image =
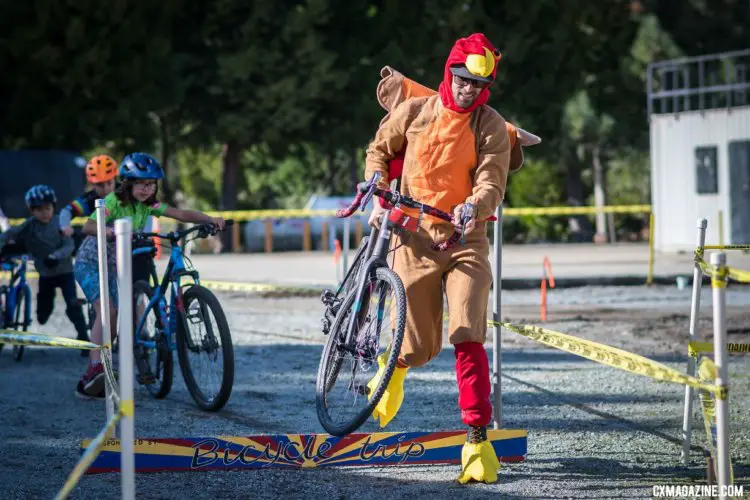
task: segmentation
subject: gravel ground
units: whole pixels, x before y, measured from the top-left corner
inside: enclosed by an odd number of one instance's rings
[[[236,471],[143,474],[137,476],[137,498],[279,498],[382,499],[408,495],[423,498],[651,498],[652,485],[705,484],[705,459],[696,448],[688,468],[679,464],[683,387],[659,383],[542,346],[511,333],[503,334],[503,427],[529,430],[527,462],[503,467],[498,484],[462,486],[455,484],[458,466],[340,469]],[[162,437],[322,432],[315,412],[314,383],[323,337],[318,328],[321,306],[316,298],[273,298],[219,293],[232,329],[237,369],[233,394],[226,408],[217,414],[202,413],[193,403],[177,370],[174,390],[166,400],[153,400],[144,389],[136,388],[136,434],[140,437]],[[23,362],[16,364],[5,349],[0,356],[0,480],[3,498],[52,498],[78,459],[80,440],[95,434],[104,422],[104,403],[79,401],[72,393],[86,362],[74,351],[30,347]],[[549,296],[549,328],[620,347],[684,370],[690,291],[667,287],[553,289]],[[460,429],[452,349],[446,349],[425,368],[411,371],[407,378],[405,404],[387,430]],[[730,441],[735,471],[735,484],[742,485],[750,497],[750,356],[732,356],[730,368]],[[750,288],[731,287],[728,294],[730,342],[750,342]],[[504,293],[503,317],[517,323],[538,321],[538,292],[519,291]],[[86,475],[72,495],[76,498],[113,498],[119,496],[119,474]],[[32,328],[37,332],[74,337],[59,298],[49,324]],[[703,294],[702,330],[710,340],[710,289]],[[705,445],[701,419],[696,411],[694,445]],[[361,431],[377,430],[369,421]]]

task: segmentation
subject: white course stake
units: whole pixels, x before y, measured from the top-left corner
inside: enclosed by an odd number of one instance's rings
[[[95,202],[96,211],[98,260],[101,313],[102,337],[102,345],[108,346],[112,346],[112,339],[110,319],[110,306],[108,272],[108,253],[106,233],[106,214],[105,203],[103,199],[97,199]],[[108,377],[105,377],[105,392],[106,422],[109,422],[114,414],[113,388],[110,383]],[[116,427],[113,431],[113,437],[117,436]]]
[[[710,260],[715,272],[719,273],[720,279],[712,278],[713,300],[713,321],[714,361],[717,367],[718,376],[715,383],[724,389],[716,397],[716,423],[717,439],[718,479],[720,490],[721,499],[728,498],[722,493],[727,491],[727,486],[731,484],[728,431],[728,402],[727,398],[728,388],[728,354],[726,340],[726,279],[722,276],[726,268],[726,255],[722,252],[713,252]]]
[[[692,426],[693,400],[694,388],[686,384],[685,389],[685,396],[682,434],[683,439],[682,463],[688,466],[690,455]],[[702,285],[702,280],[703,274],[697,262],[694,265],[691,310],[689,333],[689,341],[698,341],[698,323],[700,307],[700,297]],[[705,244],[705,238],[707,223],[707,219],[703,218],[698,220],[697,225],[698,231],[697,246],[702,249]],[[696,368],[696,359],[689,355],[688,361],[687,374],[690,376],[695,376]]]
[[[121,478],[122,498],[130,500],[135,498],[135,483],[134,434],[133,370],[133,303],[132,280],[132,223],[129,217],[115,222],[119,300],[119,357],[120,377],[119,381],[120,389],[120,409],[122,413],[121,425]]]
[[[501,418],[502,402],[501,387],[501,327],[496,323],[501,321],[502,259],[502,238],[503,208],[501,204],[496,211],[497,220],[494,229],[494,257],[495,261],[493,281],[493,313],[492,318],[495,323],[493,326],[493,358],[492,362],[493,370],[492,377],[493,409],[493,427],[500,430],[502,421]]]

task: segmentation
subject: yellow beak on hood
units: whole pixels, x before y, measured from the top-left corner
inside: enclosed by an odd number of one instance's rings
[[[473,74],[485,78],[492,74],[495,66],[495,58],[493,53],[485,47],[484,49],[485,53],[484,55],[475,54],[471,54],[467,56],[465,64],[466,68]]]

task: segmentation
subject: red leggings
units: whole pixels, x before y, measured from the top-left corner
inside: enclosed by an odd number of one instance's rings
[[[455,345],[456,369],[459,396],[458,401],[461,412],[462,420],[466,425],[475,426],[487,426],[490,422],[492,415],[492,406],[490,400],[491,389],[487,354],[482,343],[475,342],[464,342]]]

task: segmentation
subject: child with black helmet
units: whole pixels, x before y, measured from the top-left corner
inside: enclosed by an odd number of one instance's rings
[[[108,240],[108,267],[110,302],[110,309],[113,320],[111,324],[115,324],[118,300],[115,264],[114,233],[111,225],[118,219],[128,217],[132,219],[133,231],[143,231],[150,216],[159,217],[163,215],[182,222],[203,223],[211,223],[223,229],[225,221],[221,218],[214,218],[198,211],[178,209],[159,202],[157,181],[164,177],[164,171],[156,159],[146,153],[132,153],[124,158],[119,168],[120,186],[104,198],[105,202],[107,230],[105,236]],[[82,244],[78,252],[74,269],[75,277],[85,294],[89,302],[95,304],[97,319],[92,329],[92,342],[102,344],[101,309],[99,295],[99,285],[96,213],[94,212],[83,228],[83,233],[89,235]],[[83,397],[100,398],[104,396],[104,374],[99,352],[92,351],[88,369],[77,385],[76,394]],[[138,380],[142,384],[154,383],[152,378],[145,377]],[[143,360],[136,353],[136,362],[142,364]],[[140,373],[148,373],[146,364]]]
[[[62,234],[58,216],[53,213],[57,200],[54,190],[46,185],[35,185],[25,193],[25,202],[32,215],[21,224],[13,227],[0,235],[0,254],[4,247],[16,246],[25,249],[34,259],[35,267],[39,274],[39,289],[37,297],[37,319],[40,324],[45,324],[53,312],[56,289],[61,289],[66,305],[66,314],[75,327],[78,340],[88,340],[86,325],[81,305],[78,301],[76,285],[72,270],[73,266],[71,257],[74,247],[72,239]]]

